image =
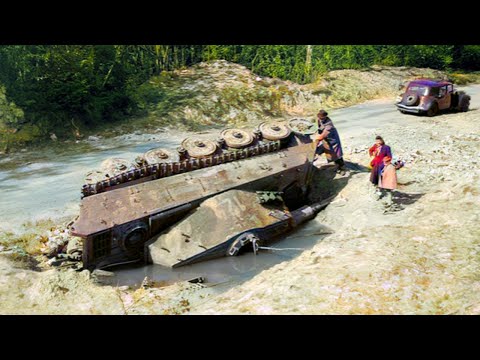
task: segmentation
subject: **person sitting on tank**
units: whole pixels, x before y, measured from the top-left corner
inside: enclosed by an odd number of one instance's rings
[[[316,151],[317,155],[325,154],[328,162],[334,162],[338,165],[337,172],[345,175],[345,164],[343,158],[343,153],[339,134],[332,121],[328,116],[328,113],[323,109],[317,114],[318,120],[318,135],[317,139],[319,142]]]

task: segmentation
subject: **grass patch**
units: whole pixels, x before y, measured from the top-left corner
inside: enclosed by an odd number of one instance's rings
[[[9,232],[0,233],[0,246],[4,246],[5,250],[11,249],[13,250],[16,257],[41,255],[41,250],[42,244],[48,240],[45,234],[50,230],[53,230],[59,226],[59,224],[50,219],[44,220],[33,222],[28,222],[22,225],[22,227],[28,230],[20,234],[17,234]]]
[[[459,85],[466,85],[476,83],[480,83],[480,72],[464,73],[462,73],[452,72],[447,74],[449,78],[454,84]]]

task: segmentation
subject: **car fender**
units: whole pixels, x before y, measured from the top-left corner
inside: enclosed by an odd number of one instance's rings
[[[463,91],[459,91],[458,93],[457,91],[458,101],[454,110],[461,111],[465,101],[468,101],[468,103],[471,99],[471,97],[464,92]],[[468,109],[468,106],[467,107]]]
[[[463,102],[461,101],[467,100],[471,100],[471,97],[464,92],[463,91],[459,91],[458,94],[458,98],[459,96],[458,101],[459,99],[458,103],[460,104]]]

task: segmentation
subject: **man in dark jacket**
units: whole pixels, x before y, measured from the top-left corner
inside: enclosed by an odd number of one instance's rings
[[[337,130],[334,126],[332,120],[328,117],[328,113],[324,110],[320,110],[317,115],[318,119],[318,129],[319,135],[318,140],[319,142],[316,150],[316,154],[321,154],[325,153],[328,162],[335,162],[338,166],[337,172],[344,174],[345,172],[345,164],[343,158],[343,153],[340,138]]]

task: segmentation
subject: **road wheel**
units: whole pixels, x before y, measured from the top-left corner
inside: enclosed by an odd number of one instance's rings
[[[403,114],[406,114],[406,111],[402,110],[399,111]]]
[[[126,237],[123,241],[123,247],[126,252],[128,257],[134,258],[138,258],[142,257],[144,244],[147,239],[147,232],[145,228],[140,228],[134,230],[126,236]]]
[[[436,103],[434,103],[427,112],[427,116],[431,117],[435,116],[438,112],[439,108],[438,110],[438,104]]]

